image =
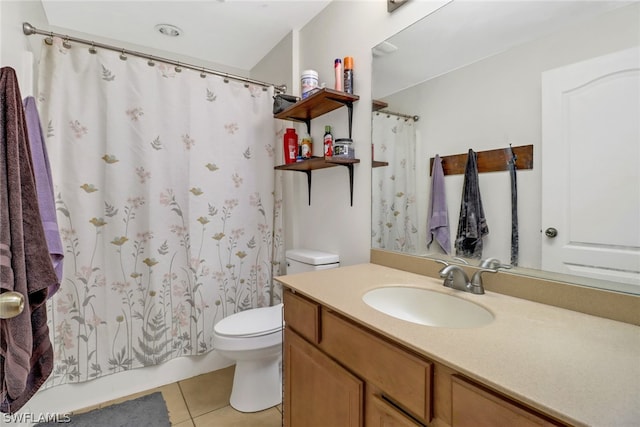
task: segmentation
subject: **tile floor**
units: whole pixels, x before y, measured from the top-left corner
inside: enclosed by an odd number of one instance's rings
[[[257,413],[242,413],[235,410],[229,405],[229,400],[233,378],[234,366],[227,368],[190,378],[154,389],[128,396],[79,411],[83,412],[100,407],[104,407],[158,391],[161,392],[168,408],[171,425],[176,427],[282,427],[282,420],[281,405]]]

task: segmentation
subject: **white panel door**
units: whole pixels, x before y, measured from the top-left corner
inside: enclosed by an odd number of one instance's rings
[[[623,284],[619,290],[640,292],[640,48],[633,48],[542,73],[542,269],[546,270],[607,280]]]

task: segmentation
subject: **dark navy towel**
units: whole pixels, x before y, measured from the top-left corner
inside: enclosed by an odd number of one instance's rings
[[[519,237],[518,226],[517,203],[517,194],[516,157],[514,154],[511,145],[508,150],[509,155],[508,168],[510,174],[511,190],[512,229],[511,238],[511,266],[518,266],[519,250]]]
[[[485,217],[480,194],[477,163],[477,154],[469,148],[464,180],[459,221],[458,226],[455,244],[456,254],[457,256],[481,259],[482,255],[483,244],[482,240],[489,232]]]

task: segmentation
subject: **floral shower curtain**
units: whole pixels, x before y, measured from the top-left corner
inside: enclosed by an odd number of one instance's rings
[[[40,67],[38,104],[51,162],[59,223],[65,248],[64,275],[60,290],[49,303],[49,323],[55,355],[55,367],[45,387],[72,382],[79,382],[116,372],[160,363],[179,356],[201,354],[211,350],[213,325],[222,318],[239,311],[280,302],[281,292],[273,287],[272,276],[279,274],[283,253],[280,187],[274,178],[276,125],[271,113],[273,89],[256,86],[184,70],[158,62],[151,66],[144,59],[101,50],[93,54],[81,46],[66,48],[55,38],[52,46],[44,45]]]
[[[375,159],[379,161],[389,162],[388,166],[372,169],[372,247],[404,252],[417,252],[420,248],[418,233],[416,195],[416,142],[415,121],[409,118],[405,119],[382,113],[374,113],[372,120],[372,138],[374,147]]]

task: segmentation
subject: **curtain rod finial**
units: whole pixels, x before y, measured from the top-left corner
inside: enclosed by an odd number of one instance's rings
[[[36,28],[27,22],[24,22],[22,26],[23,30],[23,33],[26,35],[32,35],[36,33]]]

